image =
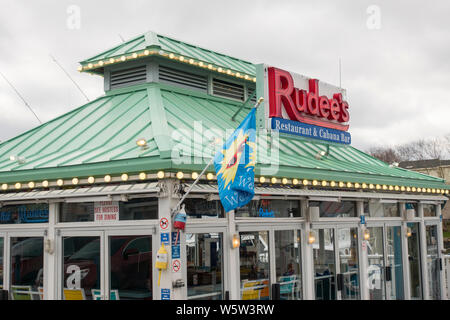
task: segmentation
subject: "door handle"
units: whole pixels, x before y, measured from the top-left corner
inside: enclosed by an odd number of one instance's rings
[[[344,286],[344,275],[342,274],[337,274],[337,289],[338,291],[342,291]]]
[[[392,279],[392,270],[391,266],[386,266],[385,269],[385,277],[386,281],[391,281]]]

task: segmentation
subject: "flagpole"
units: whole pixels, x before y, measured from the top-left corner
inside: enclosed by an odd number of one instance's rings
[[[178,210],[185,199],[190,192],[200,179],[201,177],[213,162],[214,160],[214,156],[213,156],[208,163],[204,168],[197,178],[195,180],[190,186],[186,192],[183,196],[179,201],[175,207],[171,211],[172,216]],[[258,108],[260,104],[264,101],[264,97],[260,97],[257,102],[253,108]]]

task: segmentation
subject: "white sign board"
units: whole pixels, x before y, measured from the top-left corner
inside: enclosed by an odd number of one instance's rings
[[[117,201],[100,201],[94,203],[94,220],[97,222],[114,221],[118,221],[119,219],[119,202]]]

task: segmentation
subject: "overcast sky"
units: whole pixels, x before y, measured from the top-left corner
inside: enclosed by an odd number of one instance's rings
[[[121,37],[128,39],[150,30],[256,63],[263,62],[333,84],[339,85],[339,57],[342,62],[342,85],[347,91],[347,97],[350,107],[350,128],[353,146],[365,150],[373,146],[400,144],[422,138],[442,136],[450,132],[450,36],[450,1],[435,1],[427,5],[422,1],[275,1],[271,0],[181,1],[151,1],[147,0],[103,1],[54,0],[48,1],[0,0],[0,70],[19,90],[43,122],[47,121],[85,103],[85,98],[48,55],[52,54],[70,74],[92,100],[103,93],[103,78],[77,72],[78,62],[121,43]],[[38,125],[38,121],[4,80],[0,76],[0,140],[6,140]],[[79,29],[73,18],[72,5],[80,11]]]

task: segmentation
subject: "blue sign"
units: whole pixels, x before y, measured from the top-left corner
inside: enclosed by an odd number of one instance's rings
[[[170,244],[169,241],[169,233],[162,233],[160,234],[161,236],[161,243],[165,243],[163,244],[168,245]]]
[[[365,223],[365,215],[361,215],[360,218],[360,222],[363,226]]]
[[[259,217],[275,217],[275,215],[273,211],[263,210],[261,207],[259,210]]]
[[[177,245],[172,245],[172,259],[179,259],[180,257],[180,246],[179,244]]]
[[[351,144],[351,137],[350,133],[344,131],[318,126],[312,125],[286,119],[279,118],[273,117],[275,118],[271,118],[271,129],[276,130],[282,133],[294,134],[295,135],[327,141],[344,144]]]
[[[170,234],[172,234],[172,238],[171,240],[173,246],[177,240],[177,236],[178,232],[173,232]],[[178,244],[180,240],[181,239],[178,239]]]
[[[170,289],[165,289],[161,288],[161,300],[170,300]]]

